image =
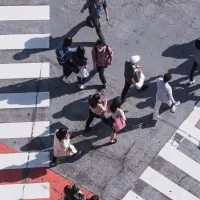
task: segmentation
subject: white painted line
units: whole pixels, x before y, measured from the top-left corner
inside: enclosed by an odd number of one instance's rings
[[[20,34],[18,35],[0,35],[0,48],[1,50],[12,49],[44,49],[49,48],[49,38],[50,34]]]
[[[38,137],[45,137],[50,135],[49,130],[50,122],[48,121],[40,121],[38,122],[31,122],[13,123],[0,123],[0,139],[19,138],[28,138],[32,136],[33,138]],[[33,131],[33,135],[32,133]]]
[[[199,200],[199,198],[195,197],[195,196],[184,189],[180,187],[176,184],[150,167],[148,167],[141,176],[140,179],[142,180],[160,192],[168,197],[173,200]]]
[[[200,172],[199,174],[200,168],[200,164],[195,161],[184,154],[169,144],[167,143],[159,153],[158,155],[160,156],[187,174],[195,179],[200,182]]]
[[[122,200],[144,200],[144,199],[137,195],[137,194],[130,190]]]
[[[198,110],[193,110],[192,112],[185,121],[181,124],[179,128],[176,132],[183,136],[184,137],[198,146],[199,145],[200,137],[200,130],[196,127],[195,126],[200,119],[200,114]]]
[[[16,169],[33,168],[38,168],[49,167],[50,161],[50,157],[49,152],[33,152],[27,153],[29,152],[24,152],[22,153],[16,153],[0,154],[0,160],[3,159],[3,162],[0,162],[0,170],[7,169]]]
[[[4,185],[0,185],[0,189],[1,199],[4,200],[10,200],[29,199],[37,199],[50,198],[50,187],[49,183],[45,182],[41,183],[37,183],[19,184],[14,184]]]
[[[40,93],[34,92],[30,92],[32,93],[4,93],[0,94],[0,109],[17,108],[27,108],[36,107],[34,106],[41,107],[49,107],[50,102],[49,97],[49,92],[38,92]],[[36,104],[36,97],[37,99],[37,105]]]
[[[50,64],[48,63],[22,63],[18,64],[0,64],[0,79],[14,79],[33,78],[37,78],[42,77],[42,78],[51,76],[50,75]]]
[[[49,20],[50,18],[50,10],[48,5],[43,5],[39,6],[0,6],[0,21],[15,20]]]

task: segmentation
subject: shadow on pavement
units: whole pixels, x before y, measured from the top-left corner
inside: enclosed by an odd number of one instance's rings
[[[24,50],[14,55],[13,58],[16,60],[22,60],[27,58],[30,57],[31,54],[34,54],[47,51],[61,48],[62,44],[63,41],[66,36],[70,36],[73,37],[77,34],[80,29],[86,26],[87,26],[86,21],[82,21],[65,34],[65,35],[58,37],[53,38],[52,36],[44,38],[33,38],[26,42],[25,44],[25,48]],[[27,48],[28,48],[34,44],[38,43],[39,44],[44,42],[44,40],[45,38],[47,42],[49,39],[50,44],[50,48],[44,49],[25,49]],[[85,47],[94,47],[95,43],[96,42],[73,42],[72,47],[73,48],[75,48],[81,45]]]

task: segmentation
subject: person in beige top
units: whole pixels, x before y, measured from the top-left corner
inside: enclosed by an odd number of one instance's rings
[[[70,135],[65,129],[61,128],[61,129],[56,130],[54,137],[54,149],[53,154],[52,165],[56,165],[57,163],[57,157],[62,157],[69,156],[80,155],[81,153],[81,151],[77,151],[77,149],[71,144],[70,143]]]
[[[90,95],[89,98],[88,102],[89,106],[89,116],[87,121],[86,124],[84,132],[85,132],[89,131],[89,127],[92,122],[94,118],[101,118],[103,122],[107,124],[107,121],[105,117],[104,118],[104,114],[107,110],[107,99],[105,96],[103,103],[101,100],[101,93],[95,93],[94,95]]]

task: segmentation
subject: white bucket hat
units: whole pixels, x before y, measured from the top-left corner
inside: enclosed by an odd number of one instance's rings
[[[135,56],[131,56],[130,61],[132,64],[135,64],[140,61],[140,56],[138,55],[133,55]]]

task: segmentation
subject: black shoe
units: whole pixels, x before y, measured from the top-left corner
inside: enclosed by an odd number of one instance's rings
[[[105,83],[103,86],[103,89],[106,89],[107,87],[107,85]]]
[[[88,128],[84,128],[86,129],[82,132],[86,133],[89,132],[91,128],[89,127]]]

